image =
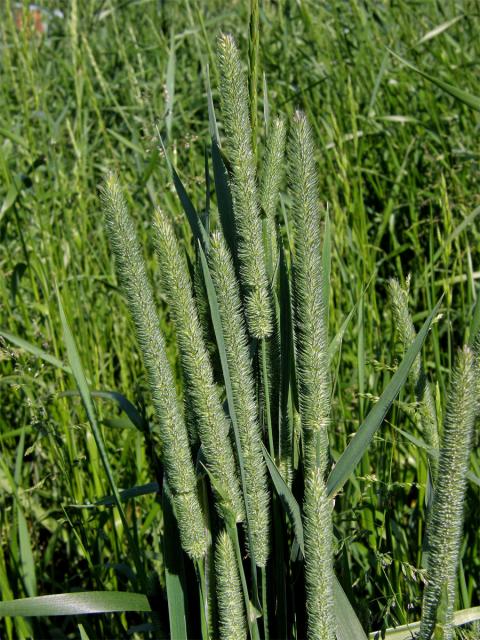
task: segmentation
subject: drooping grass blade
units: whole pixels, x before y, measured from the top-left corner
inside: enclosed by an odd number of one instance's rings
[[[393,51],[389,50],[391,54],[395,56],[398,60],[411,69],[440,88],[453,97],[476,111],[480,111],[480,98],[464,91],[453,85],[431,75],[419,69],[412,64],[405,60]]]
[[[420,622],[415,622],[395,628],[387,629],[384,636],[381,631],[369,633],[369,639],[372,640],[395,640],[413,640],[420,627]],[[480,607],[473,607],[467,609],[456,611],[454,614],[454,626],[459,627],[480,620]]]
[[[383,392],[380,398],[368,415],[347,447],[338,460],[327,481],[327,490],[330,495],[334,496],[343,486],[367,450],[374,435],[381,425],[385,416],[407,379],[409,371],[422,346],[432,322],[438,311],[441,299],[428,317],[416,338],[405,355],[398,369]]]
[[[137,545],[131,534],[128,522],[122,505],[120,496],[107,455],[103,438],[97,420],[95,409],[87,382],[74,337],[66,317],[58,289],[57,290],[57,297],[60,316],[69,363],[89,421],[102,464],[106,473],[125,532],[138,576],[142,584],[146,587],[146,578],[145,573]]]

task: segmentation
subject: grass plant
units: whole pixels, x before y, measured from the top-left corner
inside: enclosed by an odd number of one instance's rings
[[[477,108],[478,7],[474,1],[404,3],[255,1],[226,5],[216,0],[45,3],[36,11],[8,0],[0,8],[0,373],[0,636],[7,638],[309,638],[355,640],[374,638],[478,638],[480,545],[477,522],[480,468],[478,453],[479,231]]]

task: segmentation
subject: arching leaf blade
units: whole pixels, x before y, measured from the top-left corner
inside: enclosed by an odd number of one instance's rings
[[[421,349],[430,327],[438,311],[441,299],[428,317],[413,343],[409,348],[396,372],[393,376],[380,398],[374,406],[342,454],[331,472],[327,481],[327,491],[330,496],[337,494],[350,476],[368,448],[376,432],[383,422],[384,418],[407,379],[411,367]]]

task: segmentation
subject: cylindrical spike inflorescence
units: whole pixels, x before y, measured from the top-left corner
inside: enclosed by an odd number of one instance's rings
[[[228,152],[233,174],[231,182],[242,290],[244,297],[247,322],[250,334],[257,338],[269,337],[272,330],[271,294],[267,275],[256,176],[255,160],[252,148],[252,135],[248,104],[248,92],[238,50],[232,35],[222,35],[219,39],[219,63],[222,79],[221,85],[222,111]]]
[[[262,450],[262,440],[258,416],[253,375],[249,354],[247,333],[241,310],[240,294],[232,259],[223,237],[219,232],[212,235],[209,257],[209,261],[219,307],[229,370],[244,466],[250,535],[256,564],[260,567],[266,566],[269,550],[269,494],[267,482],[267,471]]]
[[[439,446],[439,441],[435,403],[431,389],[422,367],[420,354],[415,360],[410,370],[410,377],[415,387],[416,398],[419,406],[419,416],[426,443],[438,452]],[[416,337],[416,333],[408,307],[408,289],[403,289],[397,279],[390,279],[389,288],[396,330],[406,350],[412,344]],[[430,455],[429,460],[433,478],[436,482],[438,463],[437,456]]]
[[[170,222],[161,210],[157,210],[155,218],[155,242],[161,268],[161,276],[168,302],[174,318],[181,362],[190,406],[203,449],[207,467],[213,478],[213,482],[221,513],[226,517],[233,517],[236,522],[243,519],[244,509],[231,440],[229,436],[229,423],[220,401],[218,391],[214,382],[212,369],[192,293],[191,283],[184,257],[180,253],[177,241]]]
[[[244,604],[239,573],[235,553],[231,539],[225,531],[219,534],[216,544],[215,559],[216,587],[218,603],[220,640],[241,640],[246,638],[247,632]]]
[[[331,512],[331,502],[327,497],[325,483],[319,468],[314,468],[307,472],[305,488],[304,516],[305,556],[306,602],[308,620],[308,640],[336,640],[336,627],[333,600],[333,538]]]
[[[301,415],[305,445],[306,465],[316,464],[324,478],[328,460],[328,430],[330,418],[330,388],[327,315],[323,302],[322,283],[320,225],[320,211],[318,199],[316,172],[311,132],[304,113],[297,112],[294,117],[289,154],[290,182],[293,194],[293,211],[295,230],[295,254],[293,262],[293,276],[296,330],[296,344],[298,365]]]
[[[466,347],[458,354],[457,363],[453,374],[444,423],[442,443],[440,453],[437,483],[435,489],[427,533],[429,550],[427,569],[427,583],[424,593],[421,624],[419,636],[419,640],[430,640],[437,623],[442,626],[445,640],[453,639],[453,616],[455,596],[455,588],[463,524],[463,512],[472,437],[477,407],[477,399],[476,395],[478,372],[472,351]],[[439,606],[442,599],[447,599],[442,604],[441,611]]]
[[[137,337],[143,357],[153,398],[154,407],[158,418],[162,445],[162,456],[168,482],[171,490],[183,548],[193,558],[200,558],[205,554],[207,547],[207,534],[204,524],[204,519],[197,492],[197,484],[190,451],[187,431],[177,399],[172,371],[167,358],[163,336],[160,329],[152,292],[134,225],[117,179],[114,175],[109,175],[102,192],[108,234],[115,257],[117,275],[135,324]]]
[[[333,612],[332,524],[330,507],[326,492],[325,480],[329,451],[328,429],[330,421],[330,380],[329,373],[327,311],[324,306],[321,260],[320,213],[312,137],[309,125],[304,114],[297,112],[294,117],[289,157],[290,181],[293,193],[293,211],[295,227],[295,254],[293,262],[293,276],[296,330],[296,344],[299,380],[301,420],[304,441],[306,481],[304,503],[305,560],[308,624],[308,637],[312,640],[335,640],[335,622]]]

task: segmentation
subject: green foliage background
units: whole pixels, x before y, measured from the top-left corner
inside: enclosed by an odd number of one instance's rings
[[[430,74],[473,94],[478,93],[479,2],[417,2],[264,0],[260,14],[260,75],[265,74],[271,112],[291,115],[298,106],[307,113],[316,139],[321,199],[328,204],[332,226],[331,336],[336,335],[350,311],[355,310],[334,363],[333,423],[329,434],[334,457],[339,455],[390,378],[403,350],[396,340],[387,295],[387,278],[411,276],[411,306],[417,328],[444,292],[442,315],[431,331],[424,350],[424,364],[439,410],[443,410],[455,349],[467,340],[479,291],[478,114],[415,74],[388,53],[387,47]],[[146,381],[125,302],[118,291],[97,190],[108,170],[115,169],[126,186],[152,278],[158,284],[158,266],[153,258],[151,223],[154,203],[167,211],[192,256],[190,233],[158,145],[156,125],[167,140],[177,169],[194,203],[202,210],[204,195],[204,147],[209,143],[206,86],[207,64],[214,91],[219,86],[214,43],[219,31],[233,32],[247,60],[248,3],[207,0],[45,2],[45,8],[62,8],[64,18],[45,15],[48,29],[42,36],[16,26],[14,6],[7,0],[0,12],[0,329],[17,335],[63,361],[66,356],[54,286],[57,282],[93,390],[117,390],[132,402],[147,420],[154,419]],[[121,523],[114,509],[81,508],[110,493],[85,416],[78,399],[64,394],[75,386],[68,375],[2,340],[0,392],[0,590],[2,599],[75,590],[129,590],[131,570]],[[422,543],[425,524],[426,455],[401,433],[419,437],[413,418],[414,389],[405,389],[336,505],[337,565],[345,589],[364,625],[373,630],[418,619],[422,592]],[[117,486],[126,488],[154,481],[143,438],[109,400],[99,399],[97,405]],[[479,604],[478,486],[469,483],[458,589],[459,609]],[[126,503],[126,514],[163,582],[162,511],[153,495]],[[33,623],[36,637],[76,637],[77,626],[67,619],[33,622],[0,620],[0,630],[7,638],[28,637]],[[121,637],[122,628],[142,622],[139,614],[89,618],[90,637]],[[167,312],[162,317],[172,363],[177,359]],[[263,154],[263,92],[259,85],[259,155]],[[480,476],[477,430],[471,469]],[[166,308],[156,285],[158,308]]]

